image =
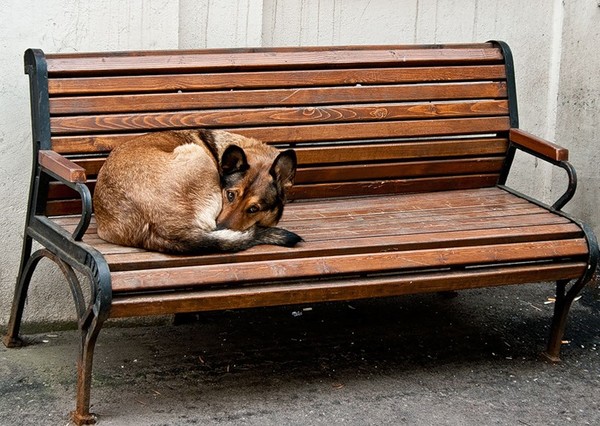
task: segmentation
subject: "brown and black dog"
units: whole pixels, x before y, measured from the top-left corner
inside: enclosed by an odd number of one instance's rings
[[[293,246],[302,239],[290,231],[275,227],[282,215],[287,192],[292,185],[296,169],[296,156],[294,150],[280,151],[257,140],[222,131],[200,130],[182,130],[150,133],[135,138],[113,149],[99,173],[94,194],[94,205],[99,237],[113,243],[169,253],[186,253],[243,250],[258,244]]]

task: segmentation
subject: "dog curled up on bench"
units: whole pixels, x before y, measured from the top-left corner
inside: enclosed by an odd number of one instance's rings
[[[113,150],[99,173],[94,196],[94,203],[99,237],[113,243],[169,253],[187,253],[243,250],[259,244],[271,244],[291,247],[301,241],[301,237],[289,231],[275,227],[282,215],[287,192],[293,183],[296,167],[296,156],[293,150],[280,151],[257,140],[223,131],[198,130],[153,132],[137,137]]]

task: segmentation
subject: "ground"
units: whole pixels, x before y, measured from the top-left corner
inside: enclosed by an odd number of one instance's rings
[[[530,285],[465,291],[452,298],[435,294],[373,300],[233,311],[201,314],[186,324],[174,325],[165,320],[136,327],[111,326],[101,332],[97,347],[92,392],[92,411],[99,414],[99,425],[402,425],[600,425],[600,302],[588,288],[572,308],[562,353],[562,362],[556,365],[543,362],[539,356],[546,342],[552,309],[553,284]],[[46,332],[25,335],[30,345],[19,349],[0,348],[0,425],[68,425],[68,412],[74,407],[75,365],[78,341],[76,330],[52,331],[51,325]]]

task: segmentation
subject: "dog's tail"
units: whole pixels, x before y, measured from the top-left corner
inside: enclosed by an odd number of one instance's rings
[[[195,238],[187,238],[181,239],[167,247],[165,251],[173,253],[197,253],[220,252],[234,252],[248,249],[254,246],[265,244],[292,247],[303,240],[299,235],[281,228],[273,227],[258,227],[256,226],[245,231],[236,231],[228,229],[218,229],[205,233]]]

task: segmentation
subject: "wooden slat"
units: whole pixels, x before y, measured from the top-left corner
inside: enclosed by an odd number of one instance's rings
[[[374,253],[311,258],[259,261],[235,264],[159,269],[144,271],[132,271],[116,272],[112,274],[112,286],[114,292],[145,291],[174,288],[185,286],[201,286],[214,284],[233,283],[239,284],[247,282],[275,280],[283,278],[294,279],[323,278],[347,274],[376,273],[429,268],[438,268],[473,265],[496,264],[511,262],[550,260],[563,257],[587,256],[588,248],[584,238],[574,240],[522,243],[451,248],[418,250],[386,253]]]
[[[479,47],[467,48],[463,46],[439,48],[408,48],[397,47],[375,49],[371,48],[335,49],[304,49],[286,50],[282,49],[226,51],[151,52],[130,54],[124,52],[116,54],[107,53],[71,55],[47,55],[49,76],[77,75],[98,75],[124,73],[173,72],[207,72],[234,68],[238,70],[259,70],[322,67],[333,67],[364,65],[381,66],[401,63],[405,66],[411,65],[489,63],[502,61],[503,57],[500,49],[485,44]]]
[[[287,108],[269,107],[257,109],[236,109],[192,111],[165,113],[146,113],[56,117],[51,118],[51,130],[53,134],[72,134],[93,133],[109,131],[121,131],[184,128],[236,126],[242,125],[247,126],[282,124],[372,121],[445,117],[461,117],[507,115],[508,105],[506,100],[487,100],[485,101],[435,103],[437,102],[399,104],[376,104]]]
[[[377,179],[384,180],[413,177],[454,176],[465,174],[499,174],[503,164],[503,158],[491,158],[427,161],[403,163],[350,165],[335,167],[316,167],[308,169],[302,168],[297,171],[295,179],[295,185],[322,183],[345,182]],[[49,187],[48,200],[54,200],[76,197],[78,193],[58,182],[52,182]],[[96,179],[87,179],[87,186],[93,194]]]
[[[104,163],[106,158],[104,157],[98,157],[96,158],[73,158],[72,161],[84,168],[87,176],[93,176],[97,175],[100,169]]]
[[[443,119],[425,121],[421,120],[392,121],[382,122],[329,124],[277,127],[224,128],[226,130],[265,141],[267,143],[295,143],[321,141],[348,141],[362,139],[386,139],[410,137],[458,136],[468,134],[476,135],[501,132],[509,130],[509,121],[507,117]],[[61,153],[84,153],[107,152],[124,142],[140,134],[112,134],[108,135],[72,136],[52,137],[52,148]]]
[[[134,112],[176,111],[199,109],[219,108],[279,106],[309,106],[367,102],[429,101],[459,99],[494,99],[506,97],[506,82],[485,82],[392,85],[311,88],[246,90],[224,91],[188,92],[161,94],[90,96],[60,97],[50,99],[50,115]]]
[[[429,141],[407,142],[399,144],[377,144],[337,146],[299,147],[295,148],[299,161],[300,167],[304,166],[337,163],[364,162],[373,161],[378,162],[427,158],[432,151],[436,157],[492,156],[496,155],[500,156],[505,154],[508,144],[507,140],[503,138],[487,138],[485,139],[455,139],[448,141]],[[104,163],[106,157],[90,158],[75,158],[71,160],[83,168],[88,176],[97,174]]]
[[[433,248],[461,247],[470,245],[485,244],[493,241],[499,244],[534,241],[539,241],[545,238],[562,239],[582,236],[580,231],[575,224],[558,224],[556,225],[535,225],[527,227],[480,229],[431,233],[420,233],[362,238],[358,237],[339,240],[333,248],[330,241],[311,241],[310,245],[304,245],[297,247],[292,251],[270,246],[261,246],[235,256],[235,261],[246,262],[268,259],[283,259],[295,257],[309,257],[322,256],[325,251],[331,255],[342,254],[354,254],[372,252],[410,250]],[[174,267],[189,266],[197,264],[228,263],[234,260],[230,257],[203,256],[201,259],[196,256],[173,256],[115,245],[94,240],[94,246],[103,253],[113,272],[119,271],[158,268],[167,266]]]
[[[433,209],[422,212],[417,210],[407,211],[401,209],[397,211],[375,214],[361,214],[352,210],[346,210],[343,216],[330,215],[323,219],[321,223],[316,224],[317,219],[313,218],[300,220],[286,220],[281,222],[295,231],[304,235],[311,241],[324,239],[332,240],[337,238],[332,232],[340,232],[344,235],[356,235],[378,229],[377,235],[395,235],[406,232],[413,231],[431,232],[430,229],[441,231],[447,231],[459,229],[469,230],[468,226],[475,226],[479,223],[490,226],[494,224],[498,227],[519,226],[519,220],[531,221],[531,217],[535,217],[542,223],[546,220],[553,220],[554,216],[550,213],[530,204],[519,204],[514,206],[490,208],[484,207],[458,207],[451,209]],[[426,213],[431,216],[425,218]]]
[[[374,182],[370,181],[297,185],[292,188],[289,196],[290,200],[356,196],[391,194],[406,192],[423,192],[491,187],[497,184],[499,174],[481,174],[479,175],[468,175],[453,177],[437,177],[380,181]],[[70,214],[81,212],[81,201],[77,199],[65,200],[48,201],[46,208],[46,215],[51,216]]]
[[[387,222],[378,227],[370,227],[368,223],[346,227],[333,223],[330,228],[305,229],[301,227],[289,226],[289,229],[299,233],[309,241],[328,241],[335,243],[338,239],[335,233],[356,238],[367,238],[372,237],[374,228],[382,235],[412,235],[430,233],[456,231],[463,231],[513,227],[517,228],[527,226],[564,224],[569,222],[565,219],[546,213],[522,215],[504,217],[500,216],[485,218],[473,218],[450,221],[435,221],[435,215],[431,221],[403,221]],[[332,222],[329,218],[326,223]]]
[[[408,212],[415,212],[424,216],[434,215],[441,211],[452,210],[458,208],[486,208],[493,209],[510,205],[527,205],[532,204],[497,187],[464,190],[448,191],[441,192],[396,194],[380,197],[357,197],[345,199],[331,199],[315,201],[302,201],[289,203],[284,213],[284,220],[311,220],[315,217],[321,217],[326,218],[340,216],[344,217],[355,213],[363,215],[382,214],[399,211]]]
[[[391,179],[413,177],[452,176],[464,174],[499,174],[504,162],[503,158],[476,158],[478,159],[426,161],[403,163],[350,165],[335,167],[316,167],[308,169],[301,169],[296,172],[295,185],[318,183],[356,181],[378,179],[387,180]]]
[[[290,87],[331,86],[365,84],[413,83],[439,81],[501,80],[506,77],[504,65],[482,65],[478,66],[449,66],[431,67],[347,69],[338,70],[334,69],[278,71],[239,73],[230,73],[180,74],[77,78],[54,78],[49,80],[49,96],[62,95],[110,94],[125,93],[146,93],[176,91],[190,91],[224,89],[248,89]]]
[[[114,295],[111,311],[111,317],[122,317],[142,315],[154,315],[174,313],[270,306],[360,299],[372,297],[382,297],[421,293],[446,291],[543,281],[567,280],[579,277],[585,270],[586,266],[585,262],[570,262],[562,264],[536,265],[491,268],[483,270],[471,270],[456,272],[441,272],[429,274],[412,274],[394,277],[384,277],[361,279],[351,279],[329,282],[304,283],[270,286],[217,290],[209,292],[189,292],[148,295]]]
[[[470,134],[474,135],[507,131],[509,127],[509,119],[505,117],[490,117],[488,118],[475,118],[453,119],[390,121],[386,122],[352,123],[276,127],[228,129],[249,137],[253,137],[271,143],[294,143],[314,141],[344,141],[362,139],[383,139],[407,137],[423,137],[448,136]]]
[[[503,155],[506,151],[508,144],[507,140],[503,138],[473,139],[436,140],[395,143],[369,144],[350,146],[331,146],[299,147],[295,148],[299,164],[304,165],[358,162],[420,159],[433,157],[438,158],[453,157],[476,156]]]

